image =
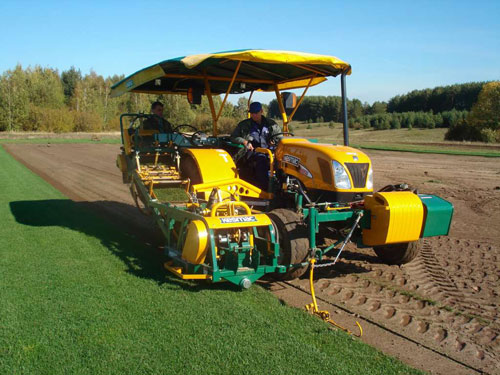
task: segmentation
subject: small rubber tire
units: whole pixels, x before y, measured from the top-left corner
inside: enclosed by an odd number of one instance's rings
[[[277,239],[280,245],[280,254],[278,260],[278,265],[287,265],[305,262],[309,254],[309,241],[307,233],[307,227],[296,212],[286,209],[281,208],[270,211],[268,214],[275,228]],[[307,270],[309,266],[304,266],[289,269],[286,273],[275,273],[274,278],[280,280],[290,280],[295,279],[303,275]]]
[[[392,265],[399,265],[408,263],[415,259],[418,255],[422,247],[422,240],[406,243],[391,244],[379,246],[376,246],[373,248],[378,257],[385,263]]]

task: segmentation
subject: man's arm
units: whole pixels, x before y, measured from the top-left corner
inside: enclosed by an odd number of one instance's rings
[[[246,139],[244,137],[245,135],[243,131],[244,124],[241,121],[236,127],[230,136],[231,142],[239,144],[244,144],[246,143]]]
[[[275,143],[278,143],[283,137],[283,135],[281,135],[273,137],[273,136],[277,134],[282,133],[282,129],[281,128],[277,123],[273,121],[272,125],[270,128],[269,140],[273,139]]]

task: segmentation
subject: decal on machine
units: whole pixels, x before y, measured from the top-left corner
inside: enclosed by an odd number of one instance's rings
[[[291,164],[298,167],[300,164],[300,159],[297,157],[291,155],[285,154],[283,157],[283,161],[287,163]]]
[[[239,216],[235,217],[222,217],[219,219],[222,225],[223,224],[231,224],[240,223],[257,222],[257,218],[254,216]]]

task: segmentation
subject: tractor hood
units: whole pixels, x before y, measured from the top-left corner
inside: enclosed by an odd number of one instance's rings
[[[367,192],[373,189],[366,187],[368,174],[371,168],[371,162],[368,156],[364,153],[352,147],[321,143],[316,143],[304,138],[300,138],[286,137],[281,140],[276,150],[276,158],[285,172],[298,178],[303,182],[306,187],[314,189],[345,192]],[[348,172],[351,183],[351,189],[340,189],[335,187],[334,178],[333,161],[340,163]]]
[[[308,159],[312,156],[311,151],[317,158],[320,154],[325,158],[331,160],[336,160],[342,164],[355,162],[362,163],[371,163],[367,155],[359,150],[348,146],[336,145],[324,143],[316,143],[304,138],[298,138],[288,137],[282,139],[276,151],[277,158],[281,159],[280,155],[281,153],[292,152],[294,156],[299,157],[302,161],[307,163]]]

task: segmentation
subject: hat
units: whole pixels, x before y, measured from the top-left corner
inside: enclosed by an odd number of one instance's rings
[[[253,102],[250,104],[249,111],[251,113],[257,113],[261,111],[262,110],[262,106],[260,102]]]

